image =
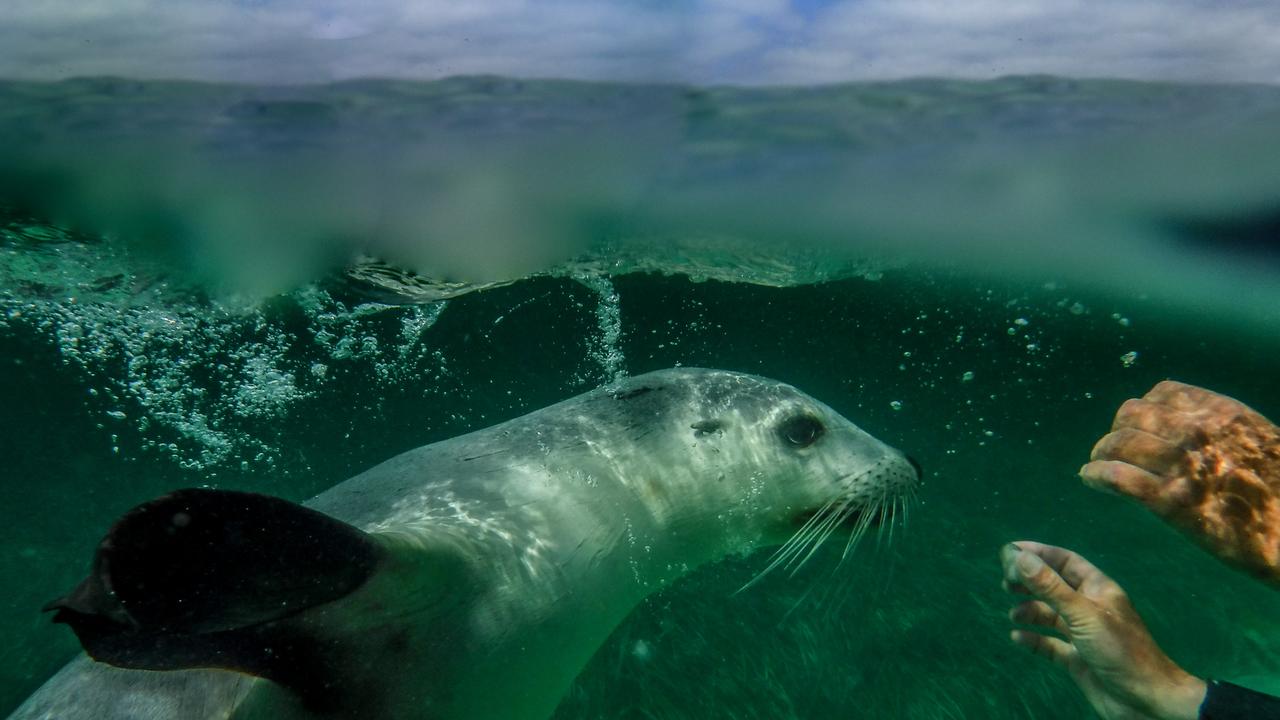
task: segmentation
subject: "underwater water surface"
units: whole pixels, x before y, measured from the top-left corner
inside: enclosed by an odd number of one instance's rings
[[[735,595],[766,563],[768,552],[709,565],[646,600],[601,648],[561,703],[556,718],[1080,718],[1089,711],[1063,674],[1010,644],[995,553],[1005,541],[1027,537],[1078,549],[1124,585],[1167,653],[1191,671],[1276,691],[1280,659],[1280,597],[1218,563],[1136,506],[1083,488],[1075,474],[1121,402],[1167,377],[1213,388],[1280,418],[1280,335],[1274,331],[1280,288],[1274,230],[1273,139],[1256,128],[1280,107],[1275,89],[1054,84],[1042,79],[990,84],[908,84],[768,92],[561,86],[517,93],[498,80],[329,89],[333,99],[300,101],[295,90],[133,84],[11,85],[0,147],[9,156],[0,237],[0,440],[5,463],[0,541],[0,713],[12,709],[78,650],[73,637],[38,611],[83,576],[96,541],[121,511],[170,489],[204,484],[305,499],[403,450],[494,424],[627,375],[680,365],[744,370],[791,383],[920,461],[926,476],[907,523],[866,542],[842,565],[834,543],[793,577],[779,574]],[[344,148],[396,147],[392,127],[428,107],[433,180],[418,187],[394,170],[395,187],[427,191],[424,207],[463,207],[444,225],[393,191],[378,222],[349,215],[373,197],[352,194],[373,172],[354,154],[331,160],[353,174],[321,187],[281,162],[314,163],[337,132]],[[562,166],[518,141],[530,127],[578,130],[578,122],[599,132]],[[479,127],[502,181],[458,188],[448,178],[479,165],[432,145],[442,136],[469,148]],[[1116,133],[1161,147],[1136,153],[1159,168],[1123,168],[1061,147],[1112,147]],[[520,207],[523,214],[474,229],[467,208]],[[345,140],[360,109],[383,124],[356,146]],[[635,147],[616,147],[618,115],[644,126]],[[170,164],[194,147],[226,166]],[[171,110],[111,111],[123,96]],[[1179,155],[1162,144],[1171,132],[1196,137]],[[422,248],[410,242],[417,221],[436,232]],[[324,197],[334,215],[315,220],[312,197]],[[1152,127],[1175,106],[1177,127]],[[528,244],[501,234],[534,227]],[[1244,147],[1258,162],[1232,165]],[[861,240],[836,243],[841,226]],[[496,233],[474,254],[474,236]]]

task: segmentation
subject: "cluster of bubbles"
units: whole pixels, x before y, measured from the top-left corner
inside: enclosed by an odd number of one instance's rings
[[[576,280],[591,290],[598,298],[595,314],[599,334],[590,347],[588,354],[599,366],[605,382],[610,383],[616,382],[626,377],[625,360],[620,344],[622,330],[620,298],[612,282],[607,276],[593,273],[582,273],[574,276]]]
[[[406,380],[425,357],[438,372],[446,366],[443,352],[429,350],[424,342],[425,333],[437,322],[447,305],[447,301],[413,305],[392,305],[370,302],[351,304],[336,298],[328,291],[313,285],[290,294],[303,310],[308,320],[308,329],[319,352],[319,359],[311,363],[309,372],[318,382],[329,378],[330,364],[351,361],[361,361],[368,364],[372,382],[383,387]],[[389,347],[378,338],[383,335],[377,327],[384,315],[394,316],[400,322],[394,345]]]
[[[270,469],[280,456],[278,421],[333,379],[332,365],[358,366],[371,383],[385,385],[400,381],[425,358],[424,336],[443,311],[445,302],[400,307],[370,303],[351,305],[314,285],[269,302],[242,306],[211,301],[198,292],[175,288],[114,256],[111,245],[41,224],[9,223],[0,228],[0,332],[25,332],[47,341],[87,388],[86,412],[100,414],[100,428],[111,436],[113,451],[126,457],[135,452],[159,454],[187,470],[209,472],[234,464]],[[401,324],[393,344],[379,343],[382,314],[392,309]],[[302,322],[292,321],[279,305],[301,309]],[[424,360],[440,368],[444,359],[437,354]]]
[[[66,301],[5,301],[2,328],[21,325],[44,336],[56,347],[63,362],[78,371],[88,386],[88,407],[102,414],[104,428],[112,433],[115,452],[120,452],[119,434],[136,432],[139,449],[167,456],[186,470],[207,470],[238,459],[272,465],[279,451],[268,438],[241,429],[246,423],[278,417],[307,395],[285,357],[297,338],[258,315],[237,313],[199,306],[123,308],[105,304]]]
[[[1039,422],[1031,428],[1013,428],[991,409],[1023,404],[1046,387],[1061,387],[1059,401],[1068,404],[1093,401],[1094,389],[1083,383],[1051,383],[1064,359],[1081,352],[1116,352],[1121,370],[1136,367],[1140,353],[1125,346],[1135,341],[1134,324],[1127,313],[1105,312],[1095,305],[1100,298],[1080,299],[1059,282],[1046,282],[1039,286],[979,288],[974,295],[978,303],[964,307],[942,305],[920,312],[902,329],[897,369],[914,378],[898,384],[924,388],[933,397],[950,397],[961,409],[943,423],[947,434],[942,453],[953,456],[966,446],[991,447],[1014,440],[1031,444],[1037,442]],[[889,409],[911,423],[923,412],[933,412],[928,405],[913,404],[904,398],[884,397]],[[1081,346],[1081,329],[1098,343],[1097,348]]]
[[[261,303],[216,302],[197,290],[174,287],[160,272],[151,277],[130,258],[116,258],[110,241],[77,235],[42,223],[9,222],[0,229],[0,332],[25,332],[47,341],[87,388],[86,412],[97,414],[115,452],[127,458],[138,452],[160,455],[186,470],[212,475],[224,467],[271,470],[281,457],[280,420],[298,411],[300,404],[347,381],[384,391],[448,375],[447,356],[426,339],[450,301],[392,304],[354,300],[318,285],[310,285]],[[588,368],[580,380],[586,383],[612,383],[626,375],[619,296],[607,273],[579,272],[572,277],[593,292],[598,302],[584,304],[583,312],[593,313],[597,331],[588,343]]]

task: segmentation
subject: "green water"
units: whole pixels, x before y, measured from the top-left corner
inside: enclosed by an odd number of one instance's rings
[[[450,301],[443,308],[389,307],[328,321],[291,296],[248,316],[202,319],[178,339],[155,340],[129,359],[111,327],[83,329],[76,354],[95,346],[92,360],[68,360],[66,321],[35,305],[3,323],[3,433],[9,478],[4,484],[3,649],[0,702],[12,707],[76,650],[70,634],[39,616],[38,607],[80,577],[96,538],[117,513],[166,489],[203,482],[303,499],[394,453],[505,419],[597,385],[615,368],[634,373],[678,364],[734,368],[792,382],[919,459],[929,474],[908,526],[877,551],[868,545],[833,577],[834,556],[822,558],[796,579],[773,578],[744,595],[732,595],[763,558],[734,559],[701,571],[645,602],[601,650],[565,700],[559,718],[1081,717],[1078,693],[1053,669],[1008,644],[994,552],[1003,541],[1023,536],[1064,544],[1084,551],[1126,585],[1166,650],[1191,669],[1228,678],[1270,676],[1277,666],[1274,593],[1224,569],[1134,506],[1083,489],[1073,475],[1119,402],[1167,376],[1246,397],[1262,411],[1280,415],[1280,385],[1274,340],[1220,331],[1138,299],[1102,301],[1064,286],[992,284],[944,272],[904,268],[875,281],[858,279],[781,289],[644,274],[614,277],[615,300],[568,279],[535,279]],[[204,391],[180,407],[185,416],[203,415],[234,444],[226,455],[160,420],[137,426],[151,411],[125,390],[130,382],[152,383],[159,393],[174,376]],[[233,397],[246,372],[245,346],[293,378],[294,393],[260,413]],[[343,356],[315,336],[340,324],[339,334],[370,350]],[[149,369],[129,371],[125,363],[149,357]],[[405,333],[424,317],[435,320],[419,334]],[[217,361],[241,368],[220,377]],[[622,330],[611,347],[605,345],[611,326]],[[177,375],[165,367],[192,358]],[[1139,352],[1130,368],[1120,357]]]
[[[145,195],[162,174],[153,158],[141,164],[143,181],[88,200],[0,203],[0,444],[5,470],[0,496],[0,713],[15,707],[77,651],[73,637],[38,611],[83,576],[95,543],[116,515],[171,488],[205,484],[304,499],[398,452],[512,418],[625,375],[678,365],[746,370],[794,384],[920,461],[927,477],[909,521],[835,570],[835,549],[793,578],[778,575],[737,596],[768,555],[733,559],[702,569],[644,602],[599,651],[561,704],[557,718],[1080,718],[1089,712],[1063,674],[1009,644],[995,552],[1007,540],[1033,538],[1078,549],[1123,583],[1168,654],[1194,672],[1280,689],[1280,595],[1224,568],[1136,506],[1083,489],[1074,474],[1122,401],[1169,377],[1217,389],[1280,418],[1280,355],[1274,237],[1259,238],[1274,199],[1271,160],[1238,172],[1206,166],[1208,178],[1125,193],[1100,155],[1069,166],[1056,180],[1097,190],[1058,204],[996,193],[1027,208],[995,217],[961,210],[973,187],[953,193],[956,150],[977,139],[1008,177],[1024,180],[1050,148],[1100,127],[1138,137],[1169,108],[1189,109],[1200,148],[1126,178],[1154,177],[1225,146],[1205,138],[1244,137],[1263,160],[1276,138],[1217,132],[1276,112],[1274,88],[1199,89],[1013,80],[990,84],[925,83],[749,93],[550,85],[518,103],[502,84],[351,85],[329,90],[336,115],[307,104],[277,108],[247,126],[223,110],[242,107],[247,89],[131,85],[117,81],[0,87],[31,104],[0,115],[3,149],[51,147],[78,133],[105,143],[161,113],[92,113],[128,97],[215,108],[215,142],[200,148],[255,163],[259,146],[345,124],[359,107],[382,119],[429,106],[434,129],[477,124],[517,146],[524,128],[586,113],[617,138],[610,119],[657,106],[680,166],[624,165],[630,179],[593,195],[574,182],[555,184],[557,197],[582,193],[572,246],[479,276],[440,272],[461,285],[394,272],[376,288],[326,232],[231,263],[266,268],[265,256],[296,261],[250,291],[203,249],[220,236],[180,191],[263,190],[201,176],[163,198]],[[822,182],[853,195],[888,167],[887,186],[920,204],[889,209],[858,227],[867,232],[896,225],[944,236],[935,244],[816,246],[782,232],[787,217],[821,237],[847,217],[804,223],[824,206],[798,200]],[[120,169],[94,176],[102,157],[48,166],[61,181],[32,185],[42,192],[122,178]],[[1175,198],[1211,222],[1188,241],[1146,231],[1171,221]],[[734,216],[773,197],[762,232],[742,243]],[[193,211],[190,223],[138,225],[129,208],[151,201],[149,219]],[[637,167],[674,184],[651,206],[655,186],[632,193]],[[685,215],[678,196],[723,199],[738,190],[744,198]],[[248,224],[228,252],[231,258],[278,226]],[[42,130],[31,108],[76,107]],[[540,154],[523,172],[536,179],[551,160]],[[1250,230],[1222,253],[1233,222]],[[425,273],[441,255],[407,263]],[[805,191],[761,192],[790,181]],[[936,175],[916,197],[913,179]]]

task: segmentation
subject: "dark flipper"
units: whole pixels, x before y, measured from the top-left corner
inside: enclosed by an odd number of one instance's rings
[[[334,700],[322,641],[288,620],[305,610],[345,597],[365,583],[383,560],[383,551],[363,532],[328,516],[281,499],[250,493],[188,488],[135,507],[118,520],[98,547],[90,574],[73,592],[45,607],[56,612],[53,621],[69,624],[91,658],[117,666],[136,669],[226,668],[265,677],[298,692],[306,704],[318,707]]]

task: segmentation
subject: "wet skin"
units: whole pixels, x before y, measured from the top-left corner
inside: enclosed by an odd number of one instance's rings
[[[1207,689],[1204,681],[1183,670],[1160,649],[1121,587],[1080,555],[1066,549],[1030,541],[1018,541],[1002,548],[1000,556],[1006,590],[1031,597],[1009,611],[1012,622],[1031,627],[1011,631],[1012,641],[1066,669],[1100,717],[1109,720],[1195,720]]]
[[[1172,381],[1163,381],[1142,398],[1126,401],[1117,412],[1111,431],[1094,446],[1090,462],[1079,471],[1087,486],[1133,498],[1219,558],[1272,584],[1280,584],[1280,428],[1239,401],[1205,389]]]

